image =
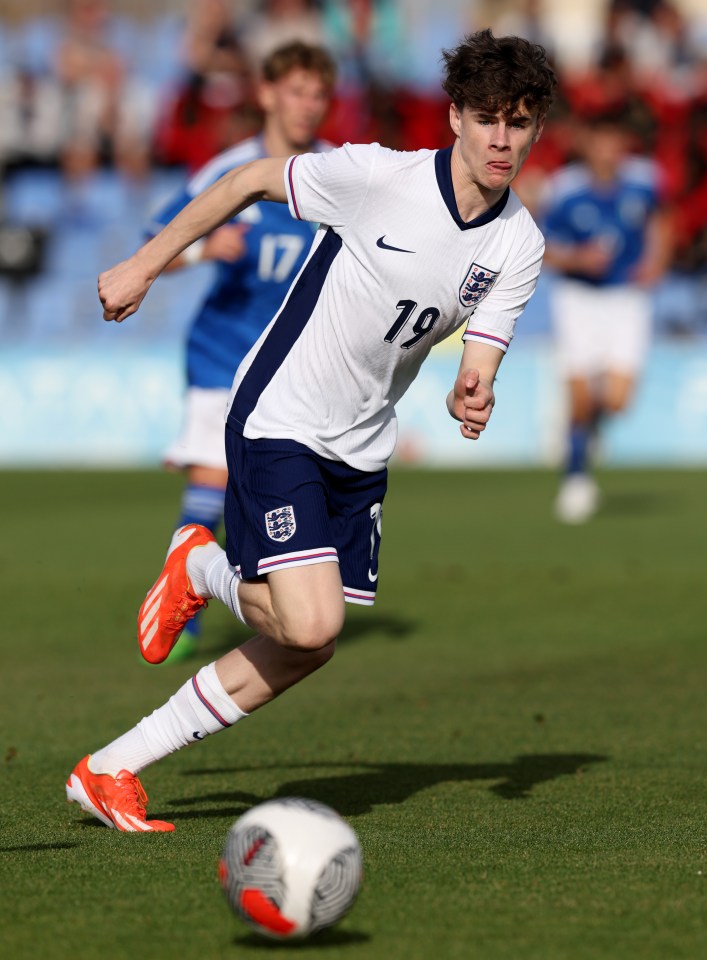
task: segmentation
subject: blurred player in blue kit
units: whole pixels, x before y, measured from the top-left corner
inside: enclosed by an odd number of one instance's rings
[[[163,568],[138,614],[138,638],[143,656],[152,663],[165,660],[188,620],[212,597],[220,600],[256,634],[214,663],[204,666],[164,704],[118,739],[79,761],[67,780],[67,797],[109,826],[128,831],[172,831],[172,823],[146,819],[146,798],[137,775],[146,766],[187,745],[235,724],[328,662],[345,619],[345,602],[372,605],[378,584],[382,505],[387,483],[387,464],[396,442],[395,404],[412,382],[433,345],[458,330],[464,343],[459,370],[446,404],[464,439],[478,439],[492,414],[494,380],[518,319],[535,288],[543,257],[544,238],[510,186],[541,132],[556,80],[541,47],[516,37],[495,38],[488,30],[473,34],[444,55],[453,143],[448,149],[399,152],[376,145],[347,145],[329,152],[257,160],[220,178],[132,257],[98,278],[105,319],[120,322],[136,311],[154,279],[186,247],[255,202],[266,199],[287,203],[294,218],[320,224],[313,246],[282,305],[238,369],[231,391],[227,419],[226,552],[203,525],[187,524],[175,533]]]
[[[611,111],[585,119],[580,125],[578,147],[582,159],[559,170],[546,186],[548,199],[544,215],[547,265],[555,271],[551,292],[552,312],[560,363],[569,394],[569,432],[564,476],[555,504],[556,517],[567,524],[588,521],[598,507],[598,489],[591,472],[592,447],[603,419],[624,410],[631,399],[647,353],[651,329],[650,287],[660,278],[668,263],[670,244],[667,218],[661,207],[658,169],[652,160],[630,153],[632,139],[624,112]]]
[[[255,204],[178,255],[165,269],[171,271],[204,261],[215,262],[215,278],[191,326],[186,347],[187,398],[181,434],[165,454],[165,465],[187,471],[178,527],[197,522],[215,533],[222,520],[227,476],[223,419],[229,392],[236,369],[280,305],[292,281],[302,265],[314,237],[313,224],[293,219],[284,205],[266,202]],[[332,145],[314,138],[328,108],[337,70],[325,49],[294,41],[272,52],[263,63],[257,96],[264,116],[263,132],[222,152],[195,174],[184,189],[153,216],[147,238],[154,236],[188,203],[233,168],[263,157],[284,156],[332,149]],[[189,623],[170,655],[170,660],[186,658],[194,652],[200,621],[196,616]]]

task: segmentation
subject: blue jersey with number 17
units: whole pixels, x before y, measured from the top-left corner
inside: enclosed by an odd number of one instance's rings
[[[237,368],[279,307],[292,282],[305,260],[315,234],[313,224],[293,220],[285,204],[262,202],[246,209],[231,222],[245,224],[245,255],[233,263],[216,261],[213,282],[191,325],[186,348],[187,381],[189,385],[209,389],[230,387]],[[215,157],[193,176],[183,191],[162,206],[152,218],[146,234],[152,237],[196,196],[232,169],[267,155],[261,137],[253,137],[238,144]],[[313,146],[314,153],[329,150],[332,145],[318,140]]]

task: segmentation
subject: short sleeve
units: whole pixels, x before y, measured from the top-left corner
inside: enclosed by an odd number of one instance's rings
[[[290,157],[285,166],[285,186],[291,215],[297,219],[339,227],[352,222],[365,199],[380,148],[378,144],[358,145],[347,144],[326,153],[312,153]]]
[[[530,249],[530,253],[523,258],[511,269],[503,272],[489,293],[468,319],[466,328],[462,337],[464,341],[475,340],[497,346],[505,353],[514,334],[516,321],[526,306],[535,289],[542,264],[544,249],[544,242],[538,232],[538,239]]]

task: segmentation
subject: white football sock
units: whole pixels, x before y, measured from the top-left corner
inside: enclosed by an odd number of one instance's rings
[[[225,551],[215,543],[210,543],[202,547],[197,547],[188,553],[186,563],[187,573],[194,589],[198,596],[208,599],[215,597],[225,604],[240,621],[245,624],[238,598],[238,590],[240,583],[240,578],[234,567],[229,564]]]
[[[137,724],[134,728],[91,756],[89,765],[92,772],[115,775],[124,768],[135,774],[152,763],[208,735],[227,728],[248,715],[237,707],[218,679],[214,662],[204,667],[178,690],[167,702]]]

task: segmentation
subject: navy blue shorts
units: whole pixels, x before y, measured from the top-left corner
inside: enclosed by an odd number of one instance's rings
[[[229,563],[237,568],[244,579],[252,579],[274,571],[296,566],[338,560],[346,601],[368,605],[374,602],[378,578],[378,557],[381,535],[382,505],[387,486],[387,470],[365,472],[320,456],[304,445],[292,440],[247,439],[228,425],[226,429],[226,450],[229,478],[225,501],[226,546]]]

